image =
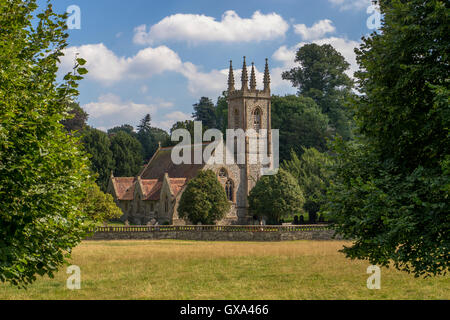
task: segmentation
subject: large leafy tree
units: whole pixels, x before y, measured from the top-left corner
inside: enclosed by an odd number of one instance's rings
[[[345,106],[346,101],[351,95],[351,90],[353,87],[353,82],[349,76],[345,73],[349,68],[349,64],[341,54],[328,44],[321,45],[313,44],[306,44],[297,50],[295,61],[301,65],[281,74],[283,79],[290,80],[295,88],[297,86],[299,95],[301,95],[312,98],[321,108],[323,113],[327,115],[336,133],[348,140],[352,135],[352,126],[351,115]]]
[[[316,223],[317,214],[325,201],[325,194],[330,184],[332,162],[331,157],[325,153],[321,153],[314,148],[304,149],[303,154],[299,158],[295,152],[291,152],[291,160],[283,162],[282,167],[290,173],[293,177],[297,179],[299,185],[302,189],[304,193],[305,199],[304,209],[308,212],[309,219],[311,223]]]
[[[77,94],[77,83],[88,70],[79,66],[86,62],[82,59],[77,59],[74,72],[66,75],[62,83],[56,83],[59,60],[67,44],[66,15],[55,14],[50,4],[36,15],[37,5],[35,0],[1,0],[0,9],[0,281],[25,286],[35,280],[37,275],[53,275],[70,255],[72,248],[76,246],[86,234],[85,216],[80,209],[80,202],[86,186],[90,183],[88,157],[80,151],[78,139],[68,134],[61,123],[69,113],[68,101],[75,101]]]
[[[97,174],[96,182],[104,192],[106,191],[111,173],[115,165],[111,149],[111,143],[107,134],[100,130],[88,127],[83,131],[82,138],[83,147],[90,156],[91,168],[93,172]]]
[[[110,149],[112,152],[114,163],[114,176],[126,176],[131,177],[137,175],[141,169],[143,164],[142,150],[142,146],[136,138],[129,134],[124,131],[119,131],[116,133],[111,135],[110,138],[111,144]]]
[[[448,270],[450,259],[450,247],[449,154],[450,150],[449,75],[450,62],[448,56],[450,45],[448,39],[449,3],[445,1],[402,1],[381,1],[381,8],[384,18],[381,32],[364,39],[357,55],[362,71],[357,74],[361,96],[355,103],[355,112],[361,137],[356,143],[337,142],[336,149],[338,155],[335,181],[330,192],[330,202],[327,209],[337,221],[335,229],[345,237],[354,239],[354,243],[343,250],[349,258],[368,259],[371,263],[387,266],[392,262],[396,268],[413,273],[417,276],[442,274]]]
[[[200,101],[193,105],[194,109],[193,115],[192,115],[196,122],[201,120],[203,127],[210,129],[215,129],[217,125],[215,109],[214,103],[209,98],[205,97],[201,97]]]
[[[215,174],[212,170],[206,170],[200,172],[197,176],[189,181],[181,197],[178,209],[179,216],[183,219],[186,219],[195,224],[201,223],[207,225],[211,225],[222,219],[230,209],[230,203],[227,198],[223,187],[218,180]]]
[[[269,224],[279,224],[280,219],[297,214],[302,212],[302,208],[305,200],[303,193],[295,178],[287,171],[281,168],[280,167],[277,174],[264,176],[259,180],[251,191],[248,199],[250,211],[251,213],[260,218],[265,218],[268,225]]]
[[[324,151],[327,147],[326,139],[329,135],[328,128],[328,117],[322,113],[320,109],[312,99],[293,95],[281,97],[273,95],[272,98],[272,129],[279,129],[279,150],[280,160],[284,160],[289,159],[291,150],[293,150],[300,155],[303,151],[303,147],[308,148],[314,147],[320,151]]]

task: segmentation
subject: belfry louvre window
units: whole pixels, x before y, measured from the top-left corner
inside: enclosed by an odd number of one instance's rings
[[[259,131],[261,128],[261,112],[259,108],[256,108],[253,112],[253,126],[256,131]]]
[[[239,117],[239,111],[236,109],[235,108],[234,115],[234,125],[235,129],[239,128],[240,124]]]

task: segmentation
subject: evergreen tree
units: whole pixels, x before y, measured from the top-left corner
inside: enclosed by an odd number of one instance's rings
[[[215,107],[213,103],[210,99],[206,97],[202,97],[199,102],[193,105],[194,109],[193,118],[197,121],[202,121],[202,126],[208,129],[215,129],[217,125]]]
[[[65,128],[68,132],[72,132],[76,131],[79,132],[83,130],[86,126],[86,122],[88,118],[88,114],[83,110],[77,102],[71,102],[69,103],[68,104],[69,112],[69,116],[65,119],[60,122],[62,123]]]
[[[265,218],[268,224],[279,225],[281,218],[289,217],[302,212],[302,207],[305,201],[303,193],[295,178],[287,171],[281,168],[276,175],[272,175],[262,176],[253,189],[252,189],[248,198],[250,212],[260,218]]]
[[[325,202],[325,194],[329,187],[330,186],[332,161],[328,155],[320,152],[313,148],[306,149],[306,147],[300,159],[295,152],[291,151],[291,160],[282,162],[282,168],[288,171],[297,181],[304,193],[305,199],[304,209],[308,212],[310,223],[315,223],[317,218],[317,214],[322,206]]]
[[[120,131],[110,136],[111,145],[110,149],[111,149],[113,155],[114,165],[114,175],[121,177],[134,177],[139,173],[143,166],[142,147],[138,140],[131,135],[123,131]]]
[[[448,271],[450,260],[450,210],[449,191],[450,179],[449,166],[450,154],[449,76],[450,62],[448,56],[450,45],[448,39],[449,1],[404,1],[395,0],[380,2],[384,21],[380,32],[363,39],[363,43],[356,54],[361,70],[357,75],[361,97],[355,101],[355,113],[361,138],[355,143],[336,143],[337,160],[336,173],[329,195],[330,202],[326,209],[334,215],[336,231],[355,242],[343,250],[349,258],[367,259],[373,264],[387,266],[392,262],[396,268],[413,273],[417,276],[442,274]]]
[[[221,130],[225,138],[226,132],[228,128],[228,100],[227,91],[224,91],[220,97],[219,95],[217,102],[215,110],[217,123],[217,129]]]
[[[90,158],[92,171],[97,174],[96,182],[105,193],[106,191],[111,172],[114,168],[114,163],[113,154],[110,148],[111,144],[110,140],[107,134],[99,130],[88,127],[83,132],[81,141],[86,152],[92,156]]]
[[[223,187],[218,180],[215,174],[212,170],[199,171],[201,172],[197,176],[189,181],[187,186],[181,197],[178,209],[180,218],[186,219],[195,224],[201,223],[205,225],[211,225],[224,218],[226,214],[230,209],[230,203],[227,198]]]

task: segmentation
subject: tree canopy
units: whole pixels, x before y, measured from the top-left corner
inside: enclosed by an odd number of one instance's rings
[[[136,176],[139,172],[143,166],[142,147],[138,140],[131,135],[123,131],[118,131],[118,132],[110,136],[111,145],[110,149],[111,149],[114,162],[114,176],[131,177]]]
[[[80,150],[78,138],[66,132],[61,122],[66,120],[70,110],[68,101],[76,101],[78,82],[87,71],[83,66],[86,61],[80,58],[75,61],[74,71],[66,75],[61,83],[56,83],[59,61],[67,44],[66,15],[55,14],[50,3],[38,14],[36,0],[11,0],[2,2],[0,8],[0,207],[0,281],[22,286],[32,283],[38,275],[52,277],[70,255],[71,251],[86,235],[85,216],[80,208],[80,201],[87,185],[91,182],[88,157]]]
[[[354,243],[343,250],[348,257],[368,260],[373,264],[388,266],[392,260],[395,267],[413,273],[417,276],[441,274],[447,272],[450,261],[450,208],[449,193],[450,177],[448,168],[450,147],[449,130],[450,126],[449,105],[449,45],[448,36],[449,3],[445,1],[401,1],[381,1],[381,8],[384,18],[380,33],[374,33],[364,40],[356,55],[362,71],[357,73],[359,90],[363,95],[353,103],[360,136],[357,141],[349,143],[337,141],[335,148],[338,157],[327,209],[334,217],[337,231],[346,237],[354,239]]]
[[[291,150],[293,150],[300,155],[303,151],[303,147],[308,148],[313,147],[320,151],[326,150],[327,144],[326,140],[329,135],[328,128],[328,117],[322,113],[320,109],[312,99],[293,95],[281,97],[273,95],[272,98],[272,129],[279,129],[279,148],[280,161],[289,159]]]
[[[287,171],[281,168],[276,175],[270,175],[262,176],[255,186],[250,192],[248,199],[250,212],[260,218],[265,218],[268,225],[269,224],[279,224],[280,219],[294,215],[302,212],[302,208],[305,200],[303,193],[295,178]]]
[[[298,49],[295,60],[300,66],[284,72],[282,75],[283,79],[291,81],[294,87],[298,87],[298,94],[303,96],[312,98],[320,107],[322,112],[328,116],[330,120],[330,124],[337,133],[345,139],[352,138],[352,116],[345,104],[351,94],[351,90],[353,87],[353,82],[349,76],[345,73],[349,68],[349,64],[341,54],[329,44],[319,45],[313,43],[307,44]]]
[[[200,171],[200,172],[197,176],[189,181],[181,197],[178,209],[179,217],[183,219],[187,219],[194,224],[202,223],[200,224],[211,225],[222,219],[230,209],[230,203],[227,198],[224,188],[220,183],[215,173],[211,170]]]

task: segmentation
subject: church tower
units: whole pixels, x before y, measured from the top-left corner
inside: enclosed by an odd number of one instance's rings
[[[246,57],[244,57],[241,78],[241,89],[235,89],[234,73],[231,60],[228,81],[228,129],[242,129],[245,133],[250,129],[254,129],[256,133],[256,138],[261,137],[263,132],[267,129],[267,143],[268,157],[271,158],[271,152],[272,148],[271,143],[272,139],[271,134],[271,101],[270,78],[268,63],[268,59],[266,59],[263,83],[263,90],[257,89],[257,83],[254,63],[252,63],[250,73],[250,81],[248,78],[248,73],[246,61]],[[251,189],[255,186],[256,182],[261,176],[261,168],[270,166],[261,163],[257,155],[252,158],[257,159],[257,163],[249,161],[250,153],[252,150],[250,147],[250,137],[245,137],[245,164],[239,164],[242,187],[241,191],[245,200],[240,209],[244,211],[240,216],[246,216],[247,220],[252,218],[247,213],[248,204],[247,197]],[[246,219],[240,219],[244,223]],[[256,141],[254,145],[258,145]]]

